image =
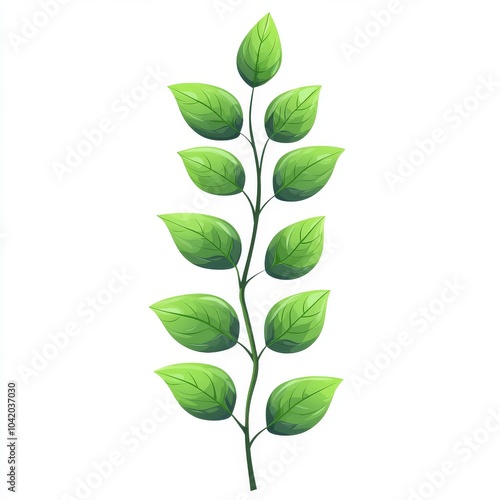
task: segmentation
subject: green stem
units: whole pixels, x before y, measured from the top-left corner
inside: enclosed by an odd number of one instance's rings
[[[253,356],[251,352],[245,345],[240,342],[237,342],[249,355],[253,360]]]
[[[244,435],[245,433],[245,446],[248,472],[250,487],[252,491],[256,489],[256,484],[251,452],[250,431],[250,415],[251,403],[258,376],[259,368],[259,361],[256,352],[257,350],[245,298],[245,290],[246,284],[242,282],[240,290],[240,300],[251,348],[253,365],[252,375],[250,385],[248,391],[245,412]]]
[[[266,427],[260,431],[252,438],[250,442],[250,446],[252,446],[254,442],[260,435],[261,434],[266,430],[267,430],[267,427]]]
[[[254,93],[253,88],[250,102],[249,121],[250,143],[252,147],[254,155],[257,178],[256,202],[252,207],[253,221],[253,227],[251,240],[245,265],[241,278],[239,278],[239,297],[250,345],[250,349],[253,365],[252,374],[247,396],[245,411],[244,431],[245,437],[245,447],[250,488],[252,491],[257,489],[251,453],[250,424],[250,414],[251,404],[257,381],[259,370],[259,359],[254,335],[246,302],[245,291],[249,281],[248,277],[250,269],[253,254],[256,242],[261,208],[261,173],[263,154],[260,163],[257,151],[253,132],[252,119],[252,113]]]

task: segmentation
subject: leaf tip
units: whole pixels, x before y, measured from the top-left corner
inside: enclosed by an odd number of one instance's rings
[[[345,152],[345,148],[337,147],[330,146],[331,150],[332,150],[333,154],[337,155],[337,158]]]
[[[168,87],[168,88],[176,98],[177,100],[176,94],[182,93],[181,92],[181,87],[184,85],[182,84],[174,84],[166,86]]]
[[[168,223],[170,222],[170,215],[168,214],[163,214],[156,217],[159,217],[168,227]]]
[[[334,377],[328,377],[331,381],[333,386],[334,384],[336,389],[343,381],[343,379]]]

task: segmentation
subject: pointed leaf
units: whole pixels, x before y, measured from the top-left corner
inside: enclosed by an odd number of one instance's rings
[[[269,349],[282,353],[295,353],[306,349],[316,341],[322,331],[324,324],[329,291],[311,291],[294,295],[286,298],[277,303],[270,311],[265,322],[265,334],[266,344]]]
[[[208,193],[216,195],[234,195],[242,192],[245,184],[245,172],[239,160],[232,154],[222,149],[210,147],[198,147],[179,152],[188,173],[193,182],[202,190]]]
[[[152,305],[151,309],[156,313],[171,336],[181,344],[186,347],[199,352],[217,352],[226,350],[232,347],[237,343],[240,329],[240,325],[236,312],[227,302],[220,298],[212,295],[198,294],[190,294],[166,299]]]
[[[324,187],[330,178],[332,174],[337,161],[340,155],[344,150],[339,148],[322,146],[316,147],[308,147],[295,150],[284,155],[278,162],[274,171],[273,184],[275,196],[279,200],[292,202],[306,199],[314,195]]]
[[[236,401],[236,391],[233,381],[226,372],[214,366],[196,363],[187,363],[168,366],[155,371],[168,385],[176,399],[183,409],[195,417],[205,420],[224,420],[232,416]]]
[[[180,213],[159,216],[166,224],[178,249],[185,258],[192,263],[202,268],[220,270],[234,268],[238,263],[242,250],[240,237],[234,228],[227,222],[216,217],[200,214]]]
[[[281,45],[279,35],[274,22],[270,14],[267,14],[252,28],[243,41],[239,49],[237,57],[237,65],[239,73],[245,82],[250,86],[254,88],[266,83],[275,76],[281,66],[282,56]]]
[[[228,140],[236,138],[240,135],[243,122],[243,116],[241,106],[234,96],[221,88],[205,84],[191,83],[173,85],[169,87],[173,94],[184,118],[189,126],[200,135],[206,138],[216,140]]]
[[[312,270],[319,261],[322,253],[324,238],[324,217],[315,217],[290,225],[279,232],[272,240],[267,250],[265,261],[266,272],[271,276],[278,279],[289,280],[298,278],[303,276]]]
[[[298,141],[307,135],[312,128],[316,118],[320,86],[309,86],[292,90],[282,94],[272,101],[266,112],[265,119],[265,125],[268,137],[274,141],[284,143],[290,143]]]
[[[306,377],[292,380],[281,385],[273,391],[268,401],[266,414],[267,430],[273,434],[287,436],[299,434],[307,431],[314,427],[325,415],[329,407],[334,394],[342,379],[327,377]]]

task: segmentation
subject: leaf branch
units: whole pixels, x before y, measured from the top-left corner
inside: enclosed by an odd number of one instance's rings
[[[265,427],[260,431],[252,438],[250,442],[250,446],[252,446],[254,442],[262,433],[268,429],[268,427]]]

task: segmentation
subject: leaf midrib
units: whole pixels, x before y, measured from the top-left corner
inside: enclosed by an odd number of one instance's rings
[[[189,382],[183,379],[180,379],[172,375],[168,374],[167,375],[167,376],[191,386],[194,387],[207,396],[213,401],[219,405],[219,406],[225,410],[231,415],[234,413],[228,409],[227,406],[226,406],[222,404],[212,396],[199,387],[195,384]],[[214,389],[213,382],[209,376],[209,379]]]
[[[261,38],[257,27],[257,37],[258,35],[260,41],[258,51],[257,50],[256,66],[254,70],[253,68],[254,74],[253,87],[255,87],[256,82],[258,73],[259,65],[260,51],[261,53],[262,46],[267,38],[268,37],[264,37],[265,32],[266,33],[269,23],[269,13],[266,17],[266,20],[263,32],[263,37]]]
[[[184,314],[176,313],[169,311],[151,307],[152,310],[156,312],[157,311],[165,313],[166,312],[170,314],[190,319],[198,321],[211,327],[215,330],[217,331],[228,338],[228,339],[235,340],[234,338],[220,329],[216,327],[210,323],[201,319],[197,317],[191,316]]]
[[[291,257],[296,250],[297,250],[299,246],[303,244],[304,240],[306,239],[322,220],[324,220],[324,217],[319,219],[315,225],[310,229],[304,237],[301,237],[299,242],[284,259],[279,261],[275,261],[272,266],[276,266],[281,264]]]
[[[224,123],[232,129],[236,131],[240,134],[242,132],[236,128],[230,123],[223,118],[217,111],[210,106],[203,102],[177,89],[172,89],[179,93],[188,98],[204,106],[210,110],[220,118],[223,123]],[[205,92],[203,89],[201,91]]]
[[[273,137],[281,132],[286,124],[297,111],[301,105],[302,106],[305,103],[314,95],[321,89],[317,88],[308,96],[308,97],[297,106],[294,109],[290,114],[285,120],[279,129],[275,129],[274,134],[273,132]]]
[[[235,264],[230,256],[230,251],[229,254],[225,254],[223,250],[210,240],[202,233],[197,232],[193,229],[189,228],[171,220],[168,221],[188,231],[190,231],[198,235],[208,242],[216,249],[225,257],[226,257],[231,264],[233,264],[233,267],[236,267],[236,264]]]
[[[268,346],[269,347],[275,343],[277,342],[291,330],[299,320],[303,318],[306,314],[308,312],[320,301],[327,295],[329,294],[328,290],[327,292],[323,293],[311,306],[304,311],[302,313],[290,326],[283,334],[278,337],[276,337],[274,341],[269,344],[267,344]]]
[[[309,169],[315,165],[323,161],[339,154],[339,153],[335,152],[337,153],[332,153],[318,160],[307,166],[298,174],[285,185],[284,185],[274,194],[276,195],[280,193],[282,191],[286,189],[295,181]]]
[[[302,399],[292,406],[285,412],[278,417],[269,424],[266,428],[270,427],[280,420],[281,420],[297,406],[302,403],[306,400],[315,395],[323,391],[336,384],[336,382],[332,382],[332,383],[312,393],[306,397]]]
[[[241,190],[241,187],[236,184],[230,179],[226,177],[222,174],[213,169],[210,161],[207,157],[207,161],[209,162],[209,167],[202,163],[194,159],[183,156],[180,153],[181,158],[185,158],[194,163],[195,163],[220,176],[224,179],[226,180],[235,187]]]

